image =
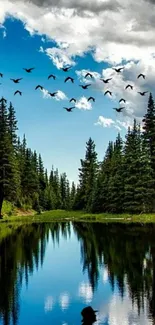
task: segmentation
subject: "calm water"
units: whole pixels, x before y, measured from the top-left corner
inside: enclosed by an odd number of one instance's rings
[[[144,226],[91,223],[67,223],[37,224],[20,227],[16,230],[10,228],[6,229],[11,233],[4,237],[4,230],[0,232],[0,324],[39,325],[71,325],[81,324],[81,311],[84,307],[89,305],[98,310],[96,324],[119,325],[155,324],[155,225]]]

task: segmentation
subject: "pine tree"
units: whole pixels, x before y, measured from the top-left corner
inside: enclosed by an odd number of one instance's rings
[[[122,208],[124,195],[124,188],[123,169],[123,152],[122,154],[123,144],[122,140],[121,138],[119,133],[114,144],[113,154],[111,158],[111,172],[109,177],[108,188],[109,196],[108,194],[109,208],[110,212],[115,213],[120,213],[122,212]]]
[[[144,116],[143,121],[144,137],[147,142],[150,149],[151,159],[151,166],[154,172],[154,178],[155,176],[155,107],[153,98],[151,92],[149,97],[148,104],[148,108],[146,113]]]
[[[81,158],[81,168],[79,168],[80,174],[79,172],[80,191],[76,192],[79,196],[79,200],[77,208],[80,209],[84,209],[88,211],[92,210],[93,196],[93,189],[95,185],[97,172],[98,168],[97,159],[97,154],[95,150],[95,144],[94,142],[90,137],[87,143],[86,141],[86,149],[85,158],[83,161]]]
[[[73,181],[71,186],[70,193],[70,209],[73,210],[74,210],[75,201],[76,195],[76,187],[74,181]]]
[[[8,127],[11,140],[12,145],[16,148],[17,148],[17,136],[16,131],[18,130],[16,117],[14,107],[13,108],[11,101],[10,104],[8,108]]]
[[[66,205],[67,193],[67,177],[66,173],[64,173],[60,175],[60,187],[61,203],[61,209],[66,209]]]
[[[10,159],[12,151],[12,147],[9,135],[8,128],[8,116],[6,104],[5,99],[2,97],[0,104],[0,218],[2,217],[1,215],[1,211],[4,198],[6,197],[6,193],[8,192],[9,183],[11,168],[11,163]]]
[[[141,160],[141,139],[139,127],[137,125],[136,120],[134,120],[133,130],[132,128],[131,132],[129,128],[128,133],[126,136],[126,142],[124,150],[124,155],[125,153],[124,160],[124,204],[123,204],[125,211],[133,213],[140,212],[141,212],[139,197],[140,190],[138,182],[140,176]]]

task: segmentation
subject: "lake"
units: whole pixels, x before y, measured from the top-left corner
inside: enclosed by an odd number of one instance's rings
[[[155,224],[142,225],[135,224],[97,223],[72,222],[53,223],[24,225],[15,228],[14,225],[7,225],[5,231],[0,229],[0,325],[7,325],[12,324],[27,325],[72,325],[81,324],[82,317],[81,312],[84,307],[89,306],[97,310],[95,324],[114,325],[142,325],[155,324]]]

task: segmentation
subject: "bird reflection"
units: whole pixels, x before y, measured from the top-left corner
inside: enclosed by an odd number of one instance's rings
[[[92,310],[94,309],[90,306],[87,307],[85,307],[81,312],[82,317],[83,315],[82,324],[83,325],[91,325],[95,322],[97,321],[96,316],[96,314],[97,310]]]

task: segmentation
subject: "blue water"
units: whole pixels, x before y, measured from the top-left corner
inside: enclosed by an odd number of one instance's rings
[[[150,314],[148,307],[148,300],[144,291],[143,304],[141,303],[139,312],[135,301],[132,305],[131,290],[124,274],[124,291],[123,295],[115,278],[114,286],[111,285],[107,262],[104,264],[104,256],[102,256],[102,261],[98,261],[98,278],[93,289],[88,270],[92,261],[87,261],[85,271],[83,269],[83,259],[82,246],[85,239],[78,240],[77,235],[70,224],[70,235],[64,236],[60,229],[55,231],[56,236],[53,242],[52,236],[53,228],[49,225],[46,230],[42,242],[45,244],[42,264],[39,256],[38,268],[35,264],[35,259],[33,256],[33,271],[28,270],[27,280],[23,269],[20,271],[23,276],[22,284],[19,284],[19,276],[18,272],[23,262],[27,263],[29,257],[33,250],[34,246],[27,237],[28,228],[21,229],[18,235],[15,230],[11,235],[0,240],[0,271],[5,260],[7,268],[9,265],[9,245],[14,241],[15,266],[12,266],[17,273],[16,279],[13,284],[18,292],[15,296],[15,300],[18,300],[16,310],[16,315],[14,322],[11,312],[5,304],[1,307],[3,304],[0,298],[0,324],[38,325],[48,324],[52,325],[72,325],[81,324],[82,317],[81,310],[85,307],[90,305],[97,310],[97,320],[94,324],[117,325],[133,325],[152,324],[153,317]],[[88,251],[90,246],[90,252],[85,252],[84,255],[96,256],[99,249],[95,247],[93,240],[88,240],[87,247]],[[3,294],[2,287],[2,281],[7,283],[9,275],[12,278],[11,272],[8,272],[7,279],[4,272],[0,272],[0,294],[2,299]],[[97,235],[98,229],[103,227],[103,238],[105,229],[102,224],[95,227],[90,229]],[[36,255],[40,256],[41,242],[38,236]],[[4,246],[7,250],[8,257],[1,256],[4,252]],[[115,269],[121,268],[123,261],[118,259],[118,267]],[[12,296],[8,287],[8,296],[12,304]],[[137,286],[136,290],[139,292],[141,285],[141,281]],[[111,241],[115,241],[115,236],[110,233],[111,235]],[[5,320],[4,313],[6,312],[8,316],[9,320]],[[130,233],[127,244],[130,248]],[[20,248],[18,241],[21,236],[21,244]],[[37,230],[32,228],[32,235]],[[86,234],[87,239],[89,235],[89,229]],[[13,279],[9,281],[11,287]],[[134,282],[134,275],[131,281]],[[110,256],[107,256],[110,262]],[[17,240],[17,247],[15,243]],[[112,246],[110,248],[112,253]],[[115,257],[117,262],[117,255]],[[18,264],[18,271],[16,268]],[[59,238],[59,242],[56,238]]]

